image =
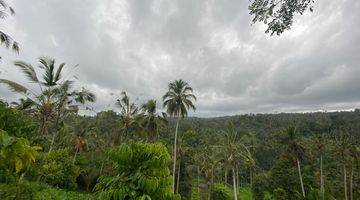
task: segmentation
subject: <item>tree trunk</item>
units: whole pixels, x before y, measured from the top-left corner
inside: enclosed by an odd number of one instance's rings
[[[297,165],[299,176],[301,186],[302,192],[303,197],[305,198],[305,192],[303,183],[301,171],[300,164],[299,160],[297,158],[296,162],[297,160]]]
[[[75,164],[76,158],[78,151],[78,150],[77,148],[73,159],[73,164]]]
[[[57,132],[56,131],[53,135],[52,139],[49,150],[49,153],[52,151],[55,139],[56,135]]]
[[[250,169],[250,187],[252,188],[253,179],[252,166]]]
[[[173,190],[175,193],[175,183],[176,169],[177,153],[177,141],[178,129],[180,117],[180,115],[178,115],[176,126],[174,141],[174,151],[173,166]]]
[[[179,159],[178,171],[177,176],[176,189],[176,193],[178,193],[179,189],[180,176],[181,168],[181,159]]]
[[[201,167],[197,166],[197,182],[198,194],[200,194],[200,168]]]
[[[350,186],[349,190],[350,194],[350,200],[353,200],[353,174],[354,174],[353,170],[354,166],[352,164],[351,168],[350,177]]]
[[[210,188],[210,192],[209,199],[212,199],[211,195],[212,193],[214,182],[214,166],[212,166],[211,169],[211,175]]]
[[[323,158],[321,154],[320,159],[320,186],[321,184],[320,188],[321,196],[322,200],[324,200],[325,192],[324,182],[323,171]]]
[[[239,173],[237,168],[236,168],[234,176],[235,174],[236,178],[236,186],[238,189],[240,185],[239,184]]]
[[[344,163],[343,165],[343,169],[344,183],[344,194],[345,200],[348,200],[347,191],[347,175],[346,177],[347,172],[346,171],[346,167]]]
[[[236,181],[235,170],[236,169],[232,168],[233,176],[232,175],[233,183],[233,188],[234,196],[234,200],[235,200],[239,199],[237,198],[237,194]]]
[[[227,177],[228,173],[226,172],[228,172],[226,168],[225,170],[224,177],[225,186],[227,183]]]

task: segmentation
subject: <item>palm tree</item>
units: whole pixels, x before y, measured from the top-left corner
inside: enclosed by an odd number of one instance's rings
[[[348,200],[347,178],[347,172],[346,167],[347,161],[349,158],[350,151],[351,147],[351,139],[349,134],[344,132],[342,132],[335,135],[333,140],[335,144],[335,150],[341,159],[342,166],[343,170],[344,192],[344,199],[347,200]]]
[[[14,51],[18,53],[19,51],[19,46],[18,44],[12,37],[0,30],[0,43],[4,45],[6,48],[10,49],[10,48]],[[0,0],[0,18],[2,19],[6,18],[9,14],[11,15],[15,15],[15,12],[13,8],[7,4],[4,0]],[[1,56],[0,58],[1,60]]]
[[[117,101],[115,105],[119,107],[120,109],[120,122],[121,130],[124,135],[125,139],[126,138],[131,130],[138,129],[141,127],[139,117],[140,117],[139,113],[139,109],[136,105],[136,104],[131,102],[129,97],[125,91],[124,91],[120,94],[123,96],[119,99],[117,99]],[[120,141],[120,135],[118,135],[115,140],[113,144],[118,144]]]
[[[305,198],[305,191],[303,183],[301,171],[300,160],[304,160],[303,159],[305,155],[305,149],[300,142],[298,138],[298,131],[297,127],[293,126],[291,126],[287,128],[286,133],[287,138],[286,136],[284,143],[285,142],[287,146],[286,152],[291,158],[295,159],[297,166],[300,183],[303,197]]]
[[[196,110],[195,105],[194,107],[193,101],[196,101],[196,97],[193,93],[193,89],[189,85],[188,83],[184,81],[180,79],[168,84],[168,90],[163,97],[163,107],[166,108],[166,111],[169,115],[177,118],[175,133],[174,142],[174,148],[173,153],[174,151],[173,164],[173,189],[175,192],[175,181],[177,154],[177,146],[176,148],[177,143],[178,129],[180,118],[184,118],[188,114],[188,110],[191,109]]]
[[[227,123],[227,130],[222,132],[221,133],[222,137],[220,137],[220,145],[214,147],[219,148],[219,157],[222,157],[221,161],[224,165],[224,169],[230,168],[232,172],[234,199],[236,200],[238,199],[237,192],[237,175],[236,170],[241,163],[249,164],[250,163],[254,163],[249,148],[244,144],[244,140],[245,134],[241,134],[235,130],[233,123],[229,120]]]
[[[141,106],[142,113],[143,115],[142,120],[143,122],[142,127],[146,132],[150,140],[150,141],[154,141],[157,137],[158,133],[158,129],[161,124],[166,124],[167,122],[166,117],[166,113],[162,112],[160,116],[157,112],[156,104],[156,100],[148,100],[146,103]]]
[[[360,146],[356,145],[352,145],[352,146],[350,150],[351,164],[350,181],[349,194],[350,192],[350,200],[353,200],[353,186],[354,168],[357,166],[355,165],[359,165],[360,161]]]
[[[69,109],[71,105],[73,106],[77,103],[83,104],[88,101],[95,101],[95,95],[85,89],[79,91],[75,90],[69,91],[73,83],[72,81],[64,79],[62,76],[62,71],[66,63],[62,63],[56,67],[55,64],[55,59],[43,57],[39,59],[40,64],[39,67],[43,72],[42,79],[38,78],[37,72],[31,64],[21,61],[14,62],[14,65],[21,69],[21,70],[31,83],[36,84],[40,88],[36,91],[11,80],[4,79],[0,79],[0,83],[7,85],[9,89],[21,95],[26,99],[23,103],[26,103],[26,108],[34,111],[33,113],[38,119],[40,123],[40,133],[44,135],[44,134],[48,133],[48,126],[51,120],[53,120],[60,113],[59,109],[65,108]]]
[[[324,177],[323,172],[323,156],[325,148],[325,144],[324,137],[325,136],[321,135],[317,137],[315,141],[315,148],[318,153],[319,153],[320,157],[320,188],[321,198],[324,199],[325,197]]]

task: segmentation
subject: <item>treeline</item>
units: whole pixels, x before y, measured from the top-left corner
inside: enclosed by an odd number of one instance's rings
[[[23,85],[7,79],[0,79],[1,83],[22,96],[18,102],[0,103],[0,195],[6,199],[43,199],[41,194],[56,193],[55,199],[214,199],[340,199],[353,200],[360,195],[359,158],[359,142],[360,114],[359,110],[344,112],[291,113],[246,115],[214,118],[203,118],[187,117],[190,110],[195,110],[196,98],[190,85],[181,79],[168,83],[168,89],[159,102],[153,99],[136,104],[125,91],[114,102],[116,109],[100,112],[93,116],[79,116],[79,110],[88,109],[96,99],[95,94],[83,87],[77,88],[74,80],[67,79],[68,75],[64,74],[65,62],[57,65],[54,59],[39,58],[41,76],[31,64],[21,61],[15,62],[15,66],[19,68],[30,81],[28,85]],[[159,103],[166,112],[160,112]]]

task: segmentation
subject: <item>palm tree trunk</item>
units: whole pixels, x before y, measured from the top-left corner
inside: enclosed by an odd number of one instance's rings
[[[226,168],[225,167],[224,180],[225,186],[227,183],[227,177],[228,173],[226,172],[228,172]]]
[[[250,169],[250,186],[252,189],[253,177],[252,166]]]
[[[348,200],[347,191],[347,178],[346,173],[347,175],[346,168],[345,164],[343,164],[343,170],[344,184],[344,194],[345,200]]]
[[[297,165],[299,176],[301,186],[302,192],[303,197],[305,198],[305,192],[303,183],[301,171],[300,164],[299,160],[297,158],[296,162],[297,160]]]
[[[214,166],[212,166],[211,169],[211,177],[210,186],[210,190],[209,199],[213,198],[211,196],[213,188],[214,182]]]
[[[197,182],[198,194],[200,194],[200,168],[201,167],[197,166]]]
[[[234,176],[235,174],[236,178],[236,187],[239,188],[239,173],[237,168],[236,168]]]
[[[75,163],[77,154],[78,153],[78,149],[77,148],[73,159],[73,165]]]
[[[239,199],[237,198],[237,194],[236,181],[235,170],[236,169],[232,168],[233,176],[232,175],[233,183],[233,188],[234,196],[234,200],[235,200]]]
[[[179,189],[180,176],[181,168],[181,159],[179,159],[178,171],[177,176],[176,189],[176,193],[178,193]]]
[[[49,150],[49,154],[51,152],[53,148],[54,142],[56,135],[57,132],[56,131],[53,135],[52,139]]]
[[[178,129],[180,117],[180,115],[178,115],[176,126],[174,141],[174,149],[173,153],[174,151],[173,166],[173,190],[175,193],[175,183],[176,169],[177,153],[177,141]]]
[[[350,194],[350,200],[353,200],[353,177],[354,171],[353,173],[354,169],[353,170],[354,166],[352,164],[351,168],[350,177],[350,186],[349,190]]]
[[[325,192],[324,184],[323,169],[323,158],[321,154],[320,159],[320,183],[321,187],[320,185],[321,198],[324,200]]]

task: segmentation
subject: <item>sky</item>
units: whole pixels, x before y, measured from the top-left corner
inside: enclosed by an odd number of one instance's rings
[[[13,60],[22,60],[37,66],[39,57],[44,56],[55,58],[57,63],[66,62],[66,73],[69,78],[78,80],[78,87],[85,87],[97,94],[97,102],[91,105],[95,111],[114,109],[114,104],[121,91],[127,91],[136,104],[141,104],[148,99],[156,99],[161,109],[161,96],[167,91],[168,82],[181,78],[186,81],[194,88],[194,92],[198,99],[195,104],[197,108],[196,112],[191,112],[190,116],[207,117],[252,113],[300,112],[332,110],[345,110],[360,107],[360,0],[340,0],[316,1],[313,13],[309,12],[295,18],[294,26],[280,36],[271,36],[265,33],[266,27],[262,24],[252,24],[248,9],[249,1],[243,0],[211,0],[205,1],[183,0],[66,0],[11,0],[11,5],[15,8],[16,14],[0,21],[0,30],[9,34],[20,43],[19,55],[0,46],[0,54],[3,58],[0,64],[0,77],[17,81],[24,84],[30,84],[13,64]],[[11,92],[4,86],[0,84],[0,98],[9,101],[13,101],[20,97]]]

